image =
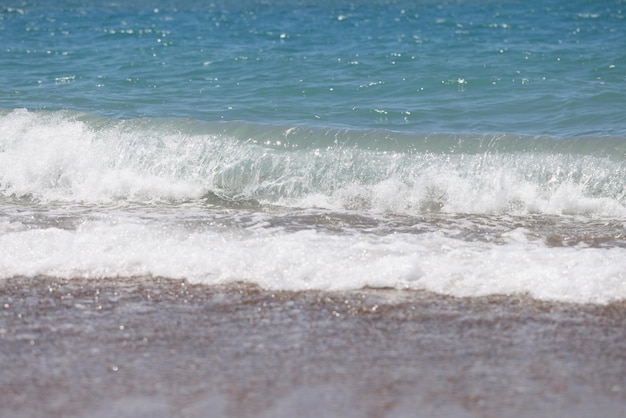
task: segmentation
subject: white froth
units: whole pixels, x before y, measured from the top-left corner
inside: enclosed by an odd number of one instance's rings
[[[292,206],[296,212],[309,208],[333,208],[340,213],[414,215],[436,212],[460,214],[553,215],[574,214],[584,217],[605,217],[619,223],[626,215],[624,186],[625,165],[619,158],[527,152],[513,153],[431,153],[424,151],[381,151],[336,144],[325,148],[297,147],[289,149],[266,147],[247,139],[190,130],[161,121],[103,121],[84,115],[17,110],[0,115],[0,199],[8,204],[0,208],[0,277],[48,275],[58,277],[126,277],[148,275],[185,279],[208,284],[248,281],[269,289],[358,289],[366,286],[423,289],[449,295],[527,294],[545,300],[600,303],[626,299],[626,249],[617,245],[609,248],[551,247],[521,229],[510,231],[497,242],[470,241],[451,230],[416,233],[360,230],[338,233],[300,223],[296,230],[271,226],[271,222],[238,222],[259,215],[241,211],[235,222],[219,226],[201,214],[209,208],[230,213],[241,209],[223,202],[244,201]],[[190,202],[197,214],[185,214],[181,201]]]
[[[429,212],[489,214],[575,214],[620,217],[626,216],[626,208],[623,184],[626,167],[622,161],[588,155],[572,155],[532,153],[438,153],[403,151],[380,151],[337,144],[322,149],[300,148],[288,149],[264,147],[253,139],[183,130],[184,125],[155,120],[115,121],[94,121],[92,117],[62,113],[29,112],[25,110],[15,110],[0,117],[0,196],[30,197],[40,201],[83,202],[193,200],[211,193],[232,198],[254,199],[262,203],[279,204],[300,208],[316,207],[410,214]]]
[[[361,288],[365,286],[422,289],[448,295],[465,296],[528,294],[536,299],[584,303],[604,303],[626,299],[626,248],[549,247],[537,240],[528,240],[524,230],[514,230],[504,236],[506,242],[500,245],[450,238],[438,231],[420,234],[336,234],[313,230],[286,231],[281,228],[265,229],[190,230],[153,222],[117,219],[110,221],[85,221],[77,230],[31,229],[18,223],[2,225],[0,237],[0,277],[48,275],[58,277],[126,277],[149,275],[185,279],[198,283],[212,284],[245,281],[270,289],[304,290],[309,289],[340,290]]]
[[[125,133],[123,123],[107,129],[96,130],[86,123],[60,114],[36,114],[20,109],[0,118],[0,191],[7,196],[31,196],[46,201],[103,202],[120,199],[143,200],[195,198],[201,196],[204,191],[201,185],[177,175],[177,159],[181,157],[165,147],[150,146],[165,138],[151,140],[149,135],[142,135],[135,132]]]

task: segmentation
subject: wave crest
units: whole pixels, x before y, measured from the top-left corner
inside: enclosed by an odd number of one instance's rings
[[[123,200],[144,202],[201,200],[209,194],[231,201],[245,201],[301,207],[322,207],[412,214],[425,212],[478,213],[535,213],[622,216],[626,215],[626,192],[623,180],[626,176],[625,140],[617,138],[577,138],[573,139],[533,138],[510,135],[412,135],[390,132],[269,126],[240,123],[210,123],[180,119],[109,120],[86,114],[14,110],[0,115],[0,193],[5,197],[26,197],[46,201],[106,202]]]

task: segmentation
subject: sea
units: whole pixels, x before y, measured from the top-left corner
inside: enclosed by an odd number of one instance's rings
[[[274,291],[385,289],[420,291],[457,297],[509,295],[544,301],[599,305],[626,300],[626,2],[619,0],[439,0],[216,0],[212,1],[126,0],[2,0],[0,10],[0,280],[19,278],[100,279],[164,278],[211,286],[243,283]]]

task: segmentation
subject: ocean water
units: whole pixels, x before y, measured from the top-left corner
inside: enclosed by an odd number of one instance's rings
[[[622,1],[391,1],[246,0],[242,1],[15,1],[0,8],[0,279],[23,276],[78,278],[158,276],[208,284],[248,282],[270,289],[357,289],[365,287],[420,289],[453,296],[524,295],[543,300],[602,304],[626,298],[626,4]]]

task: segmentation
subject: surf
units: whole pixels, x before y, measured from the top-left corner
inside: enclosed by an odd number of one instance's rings
[[[626,139],[610,137],[577,137],[573,138],[533,137],[505,133],[463,134],[427,134],[328,127],[266,125],[242,122],[213,122],[176,118],[149,118],[121,120],[68,111],[51,112],[16,109],[0,114],[0,193],[6,198],[27,198],[41,202],[81,202],[86,203],[199,201],[211,195],[218,196],[225,201],[254,201],[260,204],[299,208],[325,208],[411,215],[431,212],[479,214],[556,214],[615,217],[626,215]]]

